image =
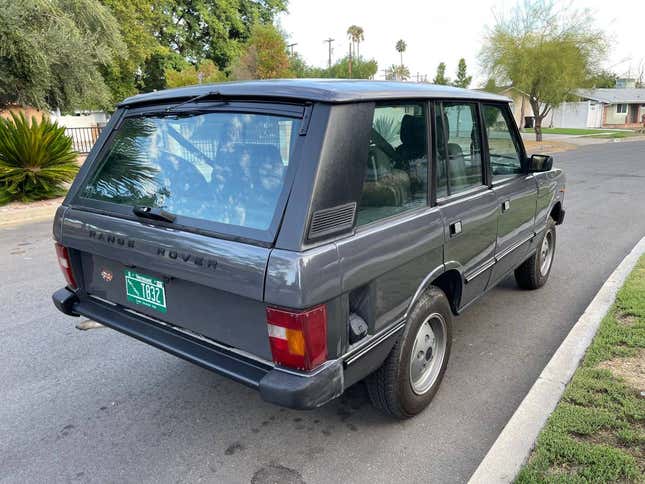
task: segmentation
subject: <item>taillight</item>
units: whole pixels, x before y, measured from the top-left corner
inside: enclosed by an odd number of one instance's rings
[[[68,252],[67,248],[58,243],[55,243],[55,247],[59,266],[62,272],[69,287],[73,289],[77,289],[78,287],[74,278],[72,271]]]
[[[305,311],[291,311],[269,307],[266,311],[269,339],[274,362],[287,367],[303,370],[312,370],[327,360],[327,323],[326,306],[322,305]]]

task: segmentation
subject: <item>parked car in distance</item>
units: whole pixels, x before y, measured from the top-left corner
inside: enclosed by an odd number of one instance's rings
[[[527,156],[507,99],[497,95],[442,86],[376,81],[277,80],[203,85],[138,95],[123,101],[91,152],[56,215],[53,229],[58,259],[68,285],[52,295],[55,306],[65,314],[86,317],[258,390],[263,399],[286,407],[313,409],[341,395],[350,386],[365,379],[373,405],[390,415],[403,419],[423,411],[437,391],[450,357],[452,319],[512,272],[521,288],[538,289],[549,277],[556,245],[556,225],[564,221],[564,175],[548,155]]]

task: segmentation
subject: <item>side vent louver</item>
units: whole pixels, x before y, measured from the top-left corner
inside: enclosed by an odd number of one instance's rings
[[[356,209],[356,202],[350,203],[314,212],[311,222],[309,233],[309,238],[311,239],[338,232],[345,230],[353,226]]]

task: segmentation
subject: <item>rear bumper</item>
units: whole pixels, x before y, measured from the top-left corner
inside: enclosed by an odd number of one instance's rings
[[[118,308],[102,301],[86,298],[81,299],[69,289],[64,288],[55,292],[52,297],[55,306],[63,313],[72,316],[82,315],[118,331],[179,357],[258,390],[263,399],[272,403],[296,409],[310,409],[318,407],[335,398],[343,392],[344,384],[343,366],[341,360],[330,360],[314,372],[305,374],[281,369],[267,362],[247,356],[235,350],[180,331],[172,326],[161,323]]]

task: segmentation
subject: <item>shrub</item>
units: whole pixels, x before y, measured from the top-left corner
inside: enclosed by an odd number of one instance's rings
[[[76,154],[72,148],[72,141],[65,133],[65,128],[46,118],[39,122],[34,117],[29,121],[23,113],[17,114],[11,112],[11,119],[0,119],[0,205],[16,200],[25,202],[50,198],[62,195],[65,191],[64,185],[73,179],[79,168],[76,162]]]

